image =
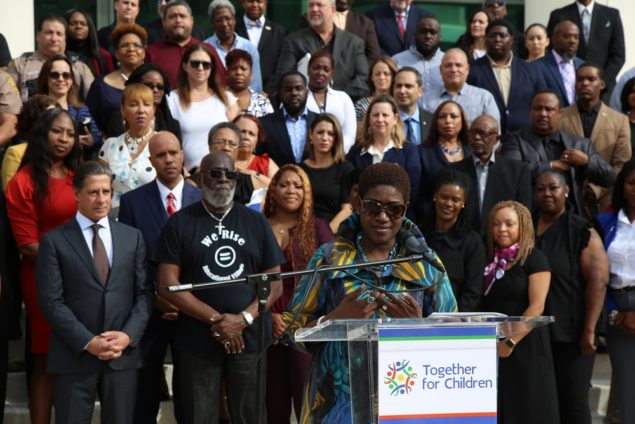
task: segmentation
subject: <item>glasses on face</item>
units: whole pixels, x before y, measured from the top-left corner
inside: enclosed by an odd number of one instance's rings
[[[159,91],[164,91],[165,86],[164,85],[164,84],[157,83],[143,82],[144,85],[152,90],[156,89]]]
[[[58,80],[61,76],[64,80],[68,80],[72,78],[72,74],[69,72],[60,72],[52,71],[48,73],[48,77],[54,80]]]
[[[211,68],[211,62],[207,61],[194,60],[190,60],[189,63],[192,68],[197,69],[201,67],[202,66],[204,70],[210,70]]]
[[[143,49],[143,45],[142,45],[138,43],[124,43],[126,44],[121,44],[119,47],[120,50],[138,50]]]
[[[402,203],[395,203],[383,204],[374,200],[366,199],[361,200],[362,205],[362,209],[365,214],[372,216],[376,216],[383,212],[391,219],[395,220],[403,217],[407,209],[407,205]]]
[[[238,171],[233,171],[218,169],[214,169],[210,170],[204,171],[202,172],[207,175],[211,178],[216,180],[220,179],[223,175],[229,180],[236,180],[238,176]]]
[[[236,148],[239,146],[239,142],[235,140],[221,139],[219,139],[212,142],[213,147],[214,146],[228,146],[232,148]]]

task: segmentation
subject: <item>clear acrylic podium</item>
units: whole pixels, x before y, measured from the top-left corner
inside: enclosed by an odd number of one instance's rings
[[[377,390],[378,386],[377,369],[377,344],[379,328],[430,327],[452,327],[457,328],[474,326],[485,327],[496,327],[496,333],[499,339],[528,331],[555,321],[552,316],[529,317],[515,316],[506,316],[499,314],[459,314],[434,314],[424,319],[384,319],[356,320],[331,320],[322,322],[319,326],[299,329],[295,334],[295,341],[303,343],[314,342],[338,341],[347,343],[348,349],[349,379],[351,398],[351,412],[352,422],[362,424],[377,423]]]

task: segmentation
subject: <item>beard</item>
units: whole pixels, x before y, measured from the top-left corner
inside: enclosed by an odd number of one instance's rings
[[[206,202],[210,204],[213,208],[222,208],[226,207],[231,204],[233,200],[235,191],[235,186],[230,189],[219,188],[221,189],[211,189],[203,186],[203,196]]]

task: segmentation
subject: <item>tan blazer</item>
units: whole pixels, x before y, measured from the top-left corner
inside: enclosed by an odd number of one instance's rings
[[[599,110],[597,118],[590,137],[592,145],[597,151],[600,157],[610,164],[616,174],[620,171],[625,162],[629,160],[632,154],[630,141],[631,135],[628,117],[602,103]],[[564,132],[575,134],[579,136],[584,136],[582,125],[577,104],[564,108],[559,124],[559,129]],[[593,184],[589,184],[596,196],[600,205],[601,211],[605,211],[610,202],[611,188],[603,188]]]

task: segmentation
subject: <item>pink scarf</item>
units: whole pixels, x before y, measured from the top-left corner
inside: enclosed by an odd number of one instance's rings
[[[507,264],[515,258],[519,249],[519,243],[516,243],[506,248],[502,249],[495,248],[493,261],[486,266],[484,272],[484,294],[487,295],[491,289],[495,281],[500,279],[504,276]]]

